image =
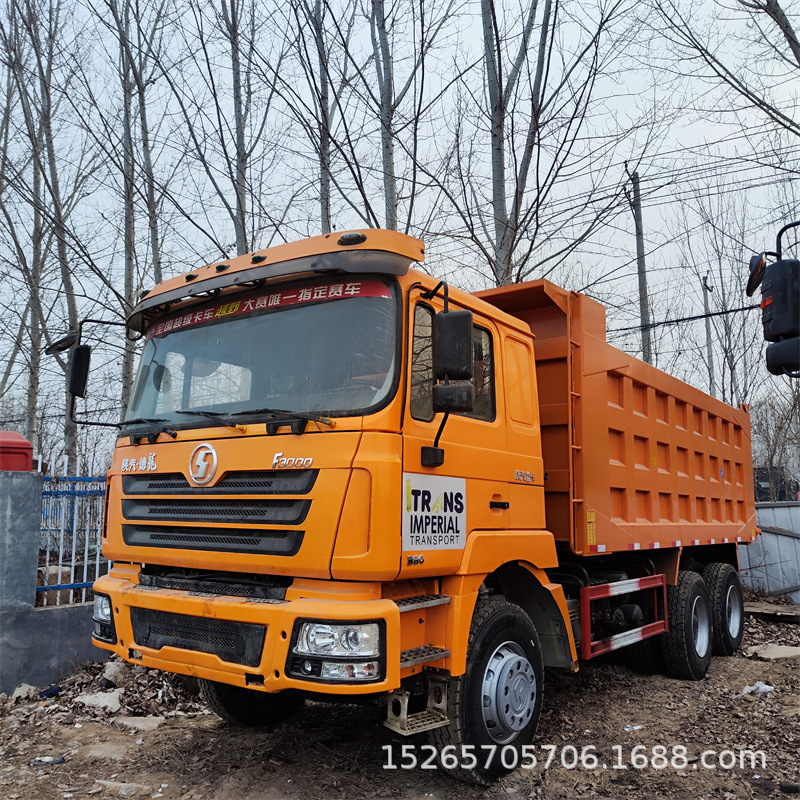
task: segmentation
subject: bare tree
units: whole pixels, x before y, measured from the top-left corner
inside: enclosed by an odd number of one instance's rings
[[[603,119],[601,106],[610,100],[598,94],[598,84],[619,69],[623,45],[632,33],[625,13],[630,4],[619,0],[578,7],[559,0],[537,0],[520,8],[521,15],[493,0],[481,0],[483,82],[478,88],[465,83],[456,116],[454,143],[448,157],[443,185],[471,243],[488,266],[497,285],[523,280],[536,270],[552,270],[620,211],[625,176],[617,163],[615,175],[610,157],[623,140],[637,130],[637,124],[601,132],[595,126]]]
[[[148,91],[159,75],[162,55],[165,6],[163,2],[154,6],[134,0],[105,0],[104,8],[93,8],[99,22],[108,29],[117,43],[118,55],[116,70],[119,79],[121,108],[105,107],[93,89],[94,75],[82,73],[83,93],[89,109],[88,115],[76,102],[72,106],[81,119],[85,130],[105,154],[107,167],[118,172],[121,185],[123,216],[122,230],[124,306],[119,313],[124,317],[132,308],[145,277],[157,283],[163,279],[161,232],[162,203],[165,187],[160,184],[155,172],[150,117],[152,113]],[[137,276],[137,207],[140,201],[144,207],[149,245],[149,266],[144,275]],[[122,353],[121,416],[125,415],[133,380],[134,342],[126,337]],[[121,131],[117,122],[121,110]]]
[[[30,381],[28,395],[27,424],[33,427],[36,411],[42,326],[46,323],[39,294],[42,277],[43,247],[43,216],[46,212],[54,241],[54,248],[66,314],[66,322],[70,329],[78,329],[78,315],[76,294],[67,242],[67,219],[75,194],[62,189],[61,163],[57,154],[56,136],[58,96],[54,96],[53,86],[56,75],[62,80],[69,80],[69,72],[59,72],[63,27],[62,6],[58,3],[43,4],[34,0],[11,0],[5,24],[0,27],[0,44],[19,103],[22,120],[21,131],[26,137],[30,149],[26,160],[32,174],[32,185],[23,184],[18,166],[13,177],[8,165],[4,165],[6,180],[14,183],[17,193],[23,192],[23,200],[32,211],[34,235],[31,241],[31,264],[23,269],[30,292],[32,311]],[[64,437],[70,470],[76,469],[77,430],[69,415],[70,397],[65,393]],[[18,229],[6,205],[5,219],[16,246],[16,257],[23,256],[24,248]],[[61,365],[66,373],[69,364],[62,361]],[[73,182],[71,189],[78,189]]]
[[[683,203],[681,219],[684,264],[692,276],[691,280],[682,279],[688,292],[695,300],[693,307],[697,311],[703,307],[700,297],[704,283],[708,287],[709,313],[707,320],[711,333],[711,357],[718,384],[717,396],[731,405],[750,402],[758,393],[762,370],[762,337],[758,315],[752,312],[739,311],[744,305],[744,287],[747,275],[744,265],[749,254],[748,242],[753,238],[754,224],[750,215],[746,196],[724,191],[725,185],[722,181],[705,183],[695,189],[695,195]],[[698,364],[703,364],[705,375],[710,375],[712,369],[698,340]],[[680,335],[691,338],[695,333],[685,327]]]
[[[343,127],[348,139],[347,119],[336,119],[343,103],[343,95],[351,80],[351,61],[345,56],[351,47],[359,4],[347,1],[334,11],[325,0],[291,0],[284,8],[285,13],[272,22],[282,29],[275,34],[282,36],[286,43],[287,61],[275,63],[258,48],[253,48],[254,69],[259,78],[270,85],[281,99],[285,112],[306,138],[317,170],[318,184],[310,189],[319,205],[320,231],[326,233],[332,230],[333,208],[332,187],[336,186],[341,198],[357,206],[341,186],[333,165],[334,153],[344,150],[337,136],[338,130]]]
[[[270,203],[277,192],[271,180],[280,161],[278,150],[269,136],[275,131],[270,127],[275,96],[273,86],[255,83],[253,73],[254,51],[273,39],[262,35],[265,23],[260,4],[252,0],[219,0],[212,4],[193,0],[181,12],[181,20],[170,19],[186,55],[178,65],[159,57],[160,73],[168,84],[182,124],[179,129],[184,137],[179,146],[198,167],[210,191],[211,204],[220,204],[233,227],[235,253],[248,253],[264,227],[278,228],[283,216],[271,214]],[[203,222],[198,221],[195,204],[199,198],[195,195],[188,207],[176,205],[210,239],[220,256],[227,257],[230,248],[216,231],[216,222],[206,214]],[[275,53],[275,71],[279,71],[284,52]],[[284,216],[288,209],[287,204],[281,208]]]
[[[419,182],[422,137],[434,137],[434,130],[442,122],[433,114],[455,79],[469,66],[433,81],[428,78],[431,60],[442,50],[454,24],[458,6],[455,0],[387,3],[382,0],[360,3],[350,0],[334,7],[326,0],[293,0],[283,34],[289,44],[290,63],[281,75],[261,58],[258,67],[263,78],[273,86],[292,122],[300,128],[310,145],[310,151],[297,153],[302,159],[312,155],[319,178],[311,190],[319,204],[322,230],[330,230],[338,207],[342,218],[350,211],[365,226],[410,230],[425,187]]]
[[[679,0],[647,0],[655,12],[655,30],[672,44],[678,62],[675,68],[686,74],[688,63],[694,66],[693,78],[724,87],[739,102],[727,104],[713,104],[712,111],[729,113],[744,100],[747,107],[757,109],[772,127],[800,136],[800,120],[797,95],[790,88],[800,75],[800,42],[792,19],[778,0],[716,0],[711,4],[690,3]]]
[[[754,462],[757,467],[766,467],[772,470],[785,468],[791,471],[796,477],[800,477],[800,382],[789,379],[776,379],[774,390],[754,402],[751,409],[753,436]]]

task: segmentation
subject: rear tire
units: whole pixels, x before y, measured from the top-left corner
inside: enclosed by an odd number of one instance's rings
[[[661,655],[659,636],[646,638],[626,648],[628,663],[633,670],[644,675],[652,675],[661,672],[664,668],[663,659]]]
[[[707,565],[702,576],[711,596],[714,634],[713,639],[713,651],[715,655],[730,656],[740,648],[743,635],[744,623],[743,597],[738,574],[732,565],[726,563],[717,562]]]
[[[665,668],[661,654],[661,635],[649,637],[627,647],[623,651],[627,656],[627,662],[634,671],[644,675],[650,675],[662,672]],[[645,621],[649,623],[656,621],[656,616],[653,610],[653,604],[650,597],[644,597],[640,602]]]
[[[244,727],[268,727],[282,722],[301,707],[305,701],[301,694],[292,690],[272,694],[200,678],[200,689],[202,697],[212,712],[229,723]]]
[[[707,588],[701,576],[694,571],[679,571],[677,585],[667,587],[668,631],[661,636],[661,652],[667,674],[673,677],[699,681],[706,675],[711,661],[713,644],[712,602]]]
[[[478,600],[471,624],[465,675],[451,679],[448,688],[448,704],[449,726],[431,731],[429,738],[441,757],[446,746],[446,754],[458,764],[452,767],[441,761],[443,769],[461,780],[487,786],[522,763],[522,747],[531,744],[536,731],[541,710],[543,679],[543,660],[538,636],[532,622],[523,609],[497,596]],[[489,749],[495,747],[494,755],[487,765]],[[474,753],[476,764],[471,763],[470,752]]]

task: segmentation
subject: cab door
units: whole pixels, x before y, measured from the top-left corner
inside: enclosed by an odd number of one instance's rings
[[[438,467],[423,467],[421,457],[422,447],[433,445],[444,415],[432,413],[432,390],[434,383],[432,330],[435,307],[420,298],[411,309],[409,332],[409,368],[403,428],[404,439],[402,508],[403,526],[403,547],[400,576],[408,578],[442,574],[460,565],[468,533],[473,530],[505,530],[509,523],[509,482],[505,416],[500,364],[502,349],[497,329],[490,320],[475,314],[473,318],[473,382],[475,389],[475,407],[469,414],[450,414],[437,446],[444,450],[444,463]]]

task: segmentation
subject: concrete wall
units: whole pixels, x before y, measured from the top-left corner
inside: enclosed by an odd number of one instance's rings
[[[790,597],[794,602],[800,604],[800,502],[784,503],[756,503],[757,522],[762,532],[756,542],[748,546],[739,546],[740,567],[743,583],[771,594]]]
[[[91,643],[91,604],[38,608],[34,607],[40,537],[42,499],[42,478],[38,474],[23,472],[0,472],[0,692],[9,693],[22,683],[45,687],[71,672],[87,660],[103,660],[108,654]]]

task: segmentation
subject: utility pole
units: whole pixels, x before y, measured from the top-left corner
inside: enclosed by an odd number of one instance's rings
[[[703,292],[704,311],[705,317],[706,340],[707,358],[709,374],[710,395],[716,396],[715,376],[712,345],[709,300],[709,293],[713,291],[713,287],[709,286],[708,281],[708,273],[701,281]]]
[[[634,216],[635,224],[639,294],[640,316],[642,339],[642,347],[643,361],[652,364],[652,355],[650,333],[650,321],[645,261],[644,243],[639,176],[638,171],[634,171],[630,176],[632,184],[633,194],[631,203]]]

